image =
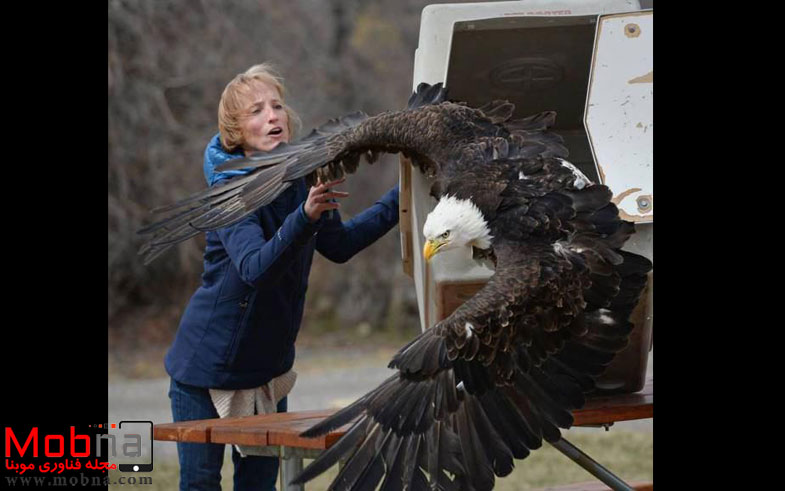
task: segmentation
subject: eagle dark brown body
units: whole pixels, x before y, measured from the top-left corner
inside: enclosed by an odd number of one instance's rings
[[[164,247],[207,229],[226,226],[273,199],[296,178],[331,179],[356,170],[362,155],[373,161],[377,152],[404,152],[434,183],[431,192],[438,199],[449,196],[476,206],[493,239],[487,252],[495,261],[495,274],[475,296],[401,349],[389,364],[397,373],[357,401],[303,434],[314,437],[355,420],[347,434],[304,470],[295,482],[307,482],[341,459],[349,459],[329,489],[374,490],[429,489],[487,490],[493,487],[495,477],[511,473],[514,459],[522,459],[545,441],[558,441],[561,429],[572,426],[571,411],[584,405],[584,395],[594,389],[594,380],[626,344],[632,327],[628,317],[638,300],[652,265],[646,258],[620,250],[635,229],[620,218],[608,187],[589,183],[563,160],[568,155],[558,136],[547,131],[556,116],[550,112],[512,121],[513,104],[497,100],[479,109],[445,101],[442,87],[421,85],[410,100],[409,109],[370,117],[358,113],[329,122],[298,142],[225,164],[218,170],[252,168],[251,174],[233,179],[220,189],[211,189],[167,209],[175,216],[145,230],[155,236],[146,252],[154,258]]]

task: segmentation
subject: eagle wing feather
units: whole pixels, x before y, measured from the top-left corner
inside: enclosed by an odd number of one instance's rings
[[[420,84],[410,99],[406,110],[371,116],[358,112],[334,119],[315,129],[307,136],[291,144],[281,143],[269,152],[258,152],[220,164],[216,171],[245,170],[246,174],[230,177],[217,186],[194,194],[175,203],[154,209],[157,221],[139,230],[139,234],[151,236],[140,251],[148,264],[173,245],[205,231],[226,227],[236,223],[255,210],[270,203],[288,187],[291,181],[304,177],[311,186],[318,180],[325,182],[356,172],[361,158],[372,164],[381,152],[401,152],[425,173],[446,183],[456,180],[462,172],[495,159],[534,157],[538,155],[567,156],[560,136],[544,131],[553,121],[555,113],[547,113],[510,121],[513,105],[505,101],[497,101],[482,110],[446,101],[446,91],[441,85]]]

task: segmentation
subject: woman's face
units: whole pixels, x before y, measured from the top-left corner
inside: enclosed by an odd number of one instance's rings
[[[281,142],[288,142],[290,137],[288,127],[288,116],[286,112],[280,95],[275,87],[260,81],[254,81],[251,92],[246,102],[241,120],[243,142],[242,146],[246,154],[253,151],[268,151],[273,149]]]

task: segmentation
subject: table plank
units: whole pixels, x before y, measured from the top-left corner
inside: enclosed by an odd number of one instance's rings
[[[653,417],[653,377],[648,377],[642,390],[635,393],[604,396],[588,398],[585,407],[573,412],[575,426],[610,423],[615,422],[649,418]]]
[[[234,427],[241,428],[247,425],[247,417],[231,417],[232,418],[195,420],[154,425],[153,440],[177,441],[201,443],[209,443],[213,442],[211,435],[215,427],[228,428]]]
[[[154,440],[173,441],[204,443],[209,443],[209,429],[212,425],[214,420],[195,420],[195,421],[155,424],[153,434]]]
[[[311,439],[301,437],[300,434],[325,418],[315,418],[312,420],[301,420],[291,424],[281,423],[270,427],[268,435],[269,444],[301,448],[310,448],[323,449],[328,448],[334,444],[351,427],[350,423],[317,438]]]
[[[227,443],[258,446],[271,445],[281,445],[280,438],[275,437],[278,433],[293,434],[297,435],[332,414],[337,410],[328,410],[317,410],[288,413],[280,413],[250,416],[243,418],[245,424],[240,426],[231,424],[227,425],[222,424],[221,420],[216,420],[211,429],[211,443]],[[298,436],[298,440],[302,440],[303,445],[290,445],[306,448],[324,448],[324,442],[319,443],[319,439],[303,439]],[[306,441],[311,445],[305,445]]]

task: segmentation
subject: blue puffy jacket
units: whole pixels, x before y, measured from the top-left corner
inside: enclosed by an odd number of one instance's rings
[[[293,365],[295,353],[294,343],[300,326],[312,257],[315,249],[333,262],[344,262],[386,233],[398,223],[398,187],[393,188],[372,206],[343,224],[336,209],[330,218],[326,212],[317,222],[311,224],[303,209],[309,191],[303,179],[299,179],[269,205],[260,208],[235,225],[207,233],[202,283],[191,298],[181,320],[174,342],[165,358],[166,371],[178,382],[205,388],[242,389],[257,387],[288,371]],[[212,139],[205,152],[205,176],[210,186],[231,174],[214,172],[214,167],[224,161],[241,155],[223,153],[217,136]]]

